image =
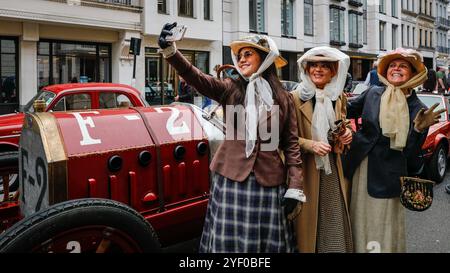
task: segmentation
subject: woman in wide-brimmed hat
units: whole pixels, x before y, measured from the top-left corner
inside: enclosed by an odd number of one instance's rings
[[[159,44],[167,61],[175,68],[182,77],[200,93],[218,102],[227,110],[231,108],[237,109],[237,113],[225,111],[227,133],[226,140],[221,144],[213,158],[210,168],[213,171],[209,202],[199,252],[293,252],[295,248],[292,232],[288,224],[287,215],[297,207],[297,203],[306,199],[302,191],[302,173],[296,121],[292,96],[284,90],[276,74],[276,67],[282,67],[287,63],[280,55],[275,43],[267,36],[258,35],[242,39],[231,43],[232,59],[241,77],[236,80],[229,78],[222,81],[204,73],[189,63],[175,47],[175,43],[170,43],[166,39],[174,25],[165,24],[159,38]],[[263,125],[267,128],[268,135],[258,129]],[[284,151],[284,163],[278,151]],[[285,190],[287,178],[289,190]],[[282,202],[286,204],[283,210]]]
[[[350,150],[344,161],[345,175],[352,180],[351,211],[353,237],[356,252],[406,252],[405,235],[405,219],[404,210],[399,199],[401,187],[400,182],[400,176],[416,175],[421,172],[423,165],[423,160],[420,155],[422,145],[426,138],[429,126],[437,122],[442,111],[432,112],[437,105],[424,112],[426,106],[419,100],[413,88],[419,86],[426,80],[427,70],[423,63],[422,55],[415,50],[399,48],[388,53],[380,58],[377,72],[381,82],[385,84],[385,87],[372,87],[364,92],[354,100],[349,101],[347,108],[347,117],[352,118],[362,117],[362,129],[355,134]]]
[[[300,214],[296,219],[297,242],[300,252],[353,252],[350,226],[348,194],[349,188],[343,174],[340,155],[343,151],[343,146],[348,145],[352,139],[352,131],[346,127],[348,123],[346,119],[346,97],[343,92],[346,81],[350,60],[347,55],[336,49],[324,46],[314,48],[308,51],[298,60],[301,82],[297,89],[293,93],[297,112],[303,167],[305,172],[304,189],[309,201],[303,204]],[[338,138],[330,139],[330,132],[335,132],[341,128],[341,133]],[[341,121],[342,127],[336,127],[336,121]]]

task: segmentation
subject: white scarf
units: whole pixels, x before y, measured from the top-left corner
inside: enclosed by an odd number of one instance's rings
[[[278,49],[274,41],[269,36],[264,36],[268,42],[270,50],[267,56],[260,66],[257,72],[253,74],[248,78],[244,77],[239,69],[237,57],[232,53],[232,58],[234,65],[243,78],[249,82],[246,89],[245,100],[245,106],[246,118],[245,123],[246,133],[245,138],[246,142],[246,146],[245,150],[247,159],[251,155],[254,149],[257,138],[257,129],[260,115],[262,111],[271,111],[273,104],[272,89],[269,83],[261,75],[275,60],[279,55]]]
[[[297,61],[299,68],[299,76],[301,81],[296,91],[303,102],[312,99],[315,95],[316,101],[312,119],[312,139],[316,141],[320,141],[328,144],[328,131],[335,129],[336,114],[333,108],[332,101],[336,101],[343,91],[345,84],[348,69],[350,64],[350,60],[349,56],[336,49],[324,46],[313,48],[308,51]],[[303,63],[308,57],[321,55],[335,59],[338,61],[338,69],[337,73],[323,89],[318,89],[304,70]],[[332,173],[328,155],[322,156],[315,155],[316,168],[319,170],[324,170],[327,175]]]

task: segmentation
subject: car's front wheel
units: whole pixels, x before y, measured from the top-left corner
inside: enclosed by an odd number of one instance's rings
[[[442,143],[440,143],[437,148],[433,155],[429,164],[428,173],[428,178],[438,183],[442,182],[444,178],[447,168],[447,150]]]
[[[148,252],[161,252],[158,239],[151,225],[145,220],[143,216],[131,208],[117,201],[102,199],[87,198],[68,201],[56,204],[23,219],[0,235],[0,253],[22,253],[26,252],[47,253],[51,252],[58,253],[125,253]]]

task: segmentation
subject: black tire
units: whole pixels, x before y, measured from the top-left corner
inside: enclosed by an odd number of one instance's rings
[[[18,170],[18,151],[11,151],[7,152],[1,152],[0,155],[0,166],[7,168],[9,165],[13,168],[17,168]],[[15,172],[9,175],[10,179],[9,184],[9,191],[12,192],[17,191],[17,190],[19,186],[19,179],[18,174]],[[3,194],[4,190],[3,189],[3,179],[0,175],[0,194]]]
[[[428,177],[429,179],[434,181],[437,183],[441,183],[444,179],[447,168],[447,150],[444,146],[443,143],[440,143],[437,148],[433,154],[428,166]]]
[[[18,222],[0,236],[0,253],[48,252],[63,252],[58,250],[56,244],[72,243],[75,237],[78,242],[89,242],[86,247],[80,248],[80,252],[94,252],[91,248],[98,248],[103,241],[96,242],[93,235],[76,237],[77,232],[83,232],[87,234],[95,229],[101,229],[106,240],[112,242],[107,252],[161,252],[160,244],[152,227],[140,214],[131,208],[119,202],[106,199],[87,198],[72,200],[56,204],[42,211],[36,213]],[[118,242],[133,245],[133,251],[125,251],[118,246]],[[111,238],[117,239],[117,241],[111,240]],[[105,237],[112,234],[115,236]]]

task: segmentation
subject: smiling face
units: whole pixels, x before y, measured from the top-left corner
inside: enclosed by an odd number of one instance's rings
[[[306,70],[309,75],[312,82],[314,83],[317,88],[322,89],[324,88],[326,84],[327,84],[332,81],[331,80],[336,74],[336,72],[332,63],[328,62],[308,62],[307,65]]]
[[[387,78],[388,82],[395,86],[401,86],[412,78],[413,73],[411,64],[409,62],[402,59],[396,59],[389,63],[389,65],[387,71]]]
[[[238,55],[237,56],[239,70],[241,71],[242,75],[248,78],[258,70],[262,62],[261,57],[256,50],[250,47],[245,47],[240,50]]]

